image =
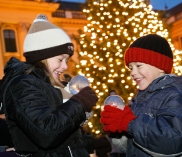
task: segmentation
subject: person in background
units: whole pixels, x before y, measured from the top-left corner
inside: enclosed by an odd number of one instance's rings
[[[127,141],[127,145],[126,156],[129,157],[135,156],[136,157],[151,157],[155,156],[168,157],[178,157],[182,156],[182,85],[182,77],[171,74],[173,63],[173,54],[170,46],[166,39],[156,34],[149,34],[136,39],[129,47],[126,51],[124,57],[126,66],[129,68],[131,77],[137,84],[139,89],[137,94],[133,100],[130,108],[126,105],[123,111],[110,105],[105,106],[100,120],[103,125],[103,129],[108,133],[115,132],[126,133],[130,136]],[[120,141],[116,143],[121,148],[123,143]]]
[[[61,84],[62,84],[66,87],[68,83],[71,79],[72,78],[71,75],[70,75],[66,73],[64,75],[63,73],[63,78],[61,80]]]
[[[78,93],[72,96],[69,100],[64,103],[61,91],[58,87],[63,86],[60,82],[60,76],[68,67],[67,63],[70,57],[73,55],[74,49],[73,45],[68,35],[61,29],[50,22],[44,14],[39,14],[33,22],[25,39],[24,44],[24,55],[27,62],[22,62],[15,58],[14,57],[9,60],[5,66],[4,71],[5,74],[2,80],[0,97],[1,98],[1,103],[5,108],[5,113],[7,124],[13,140],[16,152],[19,156],[34,157],[89,157],[89,154],[86,148],[80,128],[80,124],[86,120],[85,112],[91,112],[92,108],[96,105],[98,98],[95,92],[89,87],[84,88]],[[92,138],[89,143],[92,148],[94,152],[94,141]]]
[[[14,153],[15,149],[14,150],[14,145],[12,140],[11,135],[9,132],[5,117],[5,114],[4,114],[2,106],[0,106],[0,157],[18,157],[18,155]]]
[[[72,76],[69,74],[65,73],[64,75],[63,73],[64,79],[65,81],[69,82],[71,80]]]
[[[12,140],[11,135],[8,128],[6,121],[6,118],[4,112],[4,106],[2,104],[2,93],[1,88],[0,89],[0,94],[1,92],[0,97],[0,157],[18,157],[18,155],[14,153],[15,149],[14,150],[14,145]],[[0,82],[0,87],[1,87],[2,83],[1,79]]]
[[[5,114],[1,114],[0,112],[0,136],[1,134],[0,139],[0,152],[8,150],[10,150],[10,148],[12,148],[11,150],[15,150],[13,149],[14,145],[11,137],[11,133],[10,135],[7,124],[5,118]]]
[[[113,95],[117,95],[117,94],[116,90],[113,90],[113,89],[109,91],[109,96]]]

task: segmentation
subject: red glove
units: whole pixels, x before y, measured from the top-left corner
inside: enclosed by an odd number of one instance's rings
[[[129,107],[127,106],[124,107],[124,110],[118,109],[117,107],[109,105],[107,105],[104,107],[104,111],[101,112],[101,116],[100,121],[103,125],[103,128],[105,132],[118,132],[120,133],[124,131],[127,131],[128,125],[132,120],[136,119],[136,118]]]

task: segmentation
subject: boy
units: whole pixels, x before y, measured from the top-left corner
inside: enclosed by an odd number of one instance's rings
[[[127,149],[126,151],[127,157],[165,157],[182,156],[182,83],[182,78],[175,75],[170,74],[173,66],[173,55],[170,46],[165,38],[155,34],[150,34],[139,38],[131,44],[125,53],[125,64],[130,70],[131,77],[137,84],[139,88],[138,92],[131,106],[131,110],[127,105],[122,111],[109,105],[105,106],[104,110],[101,114],[101,122],[105,131],[108,132],[117,132],[121,133],[126,132],[129,136],[127,144]],[[122,146],[122,141],[116,142],[118,146]]]

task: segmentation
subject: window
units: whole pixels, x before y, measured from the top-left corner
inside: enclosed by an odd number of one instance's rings
[[[16,42],[15,31],[10,29],[7,29],[3,30],[4,41],[5,51],[6,52],[16,53],[17,51]]]
[[[2,45],[2,57],[4,65],[5,65],[8,60],[12,57],[15,57],[19,59],[21,58],[21,55],[20,54],[18,44],[19,46],[18,39],[18,34],[16,25],[10,25],[6,24],[4,28],[2,27],[1,31]]]

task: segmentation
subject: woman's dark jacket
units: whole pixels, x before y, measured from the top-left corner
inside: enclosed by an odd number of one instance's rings
[[[127,153],[127,157],[165,157],[182,156],[182,78],[174,75],[167,75],[160,77],[153,81],[145,91],[139,91],[131,107],[132,110],[137,117],[137,119],[133,121],[129,124],[128,132],[132,135],[132,138],[128,140]]]
[[[68,100],[66,103],[63,103],[62,95],[59,89],[52,86],[49,82],[46,76],[40,69],[36,69],[30,74],[26,74],[25,71],[32,65],[22,62],[12,57],[5,67],[5,77],[4,75],[1,91],[1,95],[3,92],[3,105],[5,105],[5,112],[9,128],[12,138],[14,142],[15,148],[18,154],[31,154],[36,157],[90,157],[85,147],[93,141],[88,142],[83,141],[82,134],[79,128],[80,124],[86,120],[85,112],[81,104],[77,101],[73,99]]]

